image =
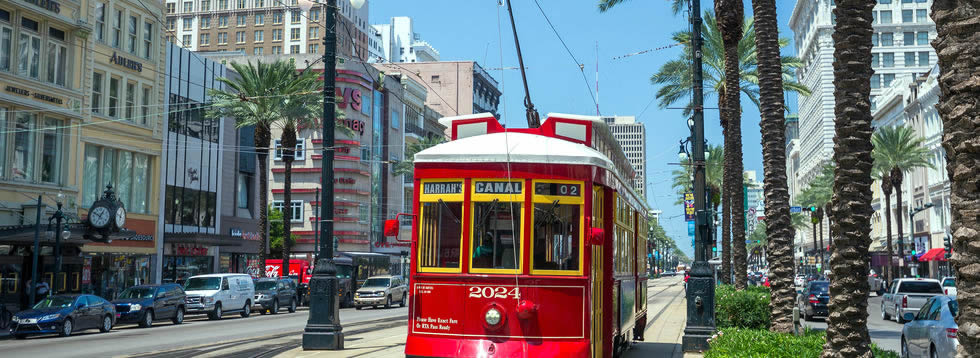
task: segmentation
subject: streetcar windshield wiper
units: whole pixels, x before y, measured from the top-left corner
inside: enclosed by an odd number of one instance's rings
[[[461,222],[459,218],[455,216],[452,209],[441,199],[437,200],[442,206],[449,214],[457,224],[461,224]]]
[[[484,212],[482,216],[479,220],[480,226],[485,226],[491,216],[491,215],[495,213],[499,204],[499,199],[494,199],[490,202],[490,206],[487,211]]]

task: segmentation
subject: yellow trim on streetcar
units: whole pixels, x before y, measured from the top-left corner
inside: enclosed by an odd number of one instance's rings
[[[461,273],[463,265],[462,249],[464,244],[464,218],[467,213],[466,205],[462,205],[464,200],[465,180],[461,178],[448,178],[444,179],[421,179],[421,189],[424,193],[425,183],[458,183],[460,187],[459,193],[429,194],[420,194],[419,206],[419,236],[417,252],[417,271],[425,273]],[[437,202],[441,199],[445,203],[461,203],[459,250],[459,260],[456,268],[446,267],[423,267],[422,263],[426,261],[434,261],[439,252],[435,239],[438,228],[433,225],[426,225],[424,204]]]
[[[577,253],[578,257],[578,270],[553,270],[535,269],[534,248],[534,229],[533,225],[536,214],[532,207],[532,213],[529,219],[532,224],[532,231],[529,239],[530,247],[531,275],[581,276],[584,271],[584,252],[585,248],[584,237],[584,220],[585,216],[584,209],[584,197],[585,183],[581,181],[559,180],[532,180],[532,190],[535,188],[537,183],[573,184],[577,184],[580,188],[578,196],[545,195],[539,195],[532,191],[532,206],[535,203],[552,203],[557,200],[561,203],[579,206],[579,229],[578,227],[579,244]]]
[[[495,274],[521,274],[523,271],[523,255],[525,244],[524,231],[524,227],[526,220],[524,213],[524,204],[525,180],[513,178],[509,179],[477,179],[471,179],[471,199],[467,214],[470,220],[469,235],[470,242],[467,263],[470,273]],[[484,268],[477,268],[473,267],[473,253],[477,245],[474,242],[475,226],[476,221],[474,217],[476,210],[475,206],[479,203],[486,203],[491,202],[496,199],[501,203],[517,203],[519,208],[518,213],[520,217],[520,224],[513,241],[518,247],[515,253],[517,261],[516,268],[512,269]],[[477,182],[503,182],[520,183],[521,189],[519,193],[507,194],[497,194],[477,193]]]

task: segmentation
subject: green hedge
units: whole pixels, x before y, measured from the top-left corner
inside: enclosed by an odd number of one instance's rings
[[[720,285],[716,287],[715,304],[715,313],[716,325],[719,329],[728,328],[767,329],[770,321],[769,298],[769,288],[764,286],[749,286],[746,290],[736,291],[732,285]]]
[[[820,357],[825,341],[825,331],[806,331],[801,337],[790,334],[775,333],[764,329],[759,330],[730,328],[722,330],[711,342],[709,350],[704,354],[705,358],[741,357],[793,358]],[[874,358],[899,358],[896,352],[882,350],[872,344]]]

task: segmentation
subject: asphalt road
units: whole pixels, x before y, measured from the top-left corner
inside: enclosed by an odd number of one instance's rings
[[[277,315],[261,315],[255,312],[248,318],[242,318],[236,314],[230,314],[219,321],[209,321],[204,315],[188,316],[182,325],[174,325],[167,321],[157,321],[152,328],[144,329],[138,328],[135,324],[117,326],[109,333],[101,333],[97,330],[88,330],[69,337],[45,336],[32,337],[25,340],[0,340],[0,354],[4,357],[28,357],[32,358],[47,357],[114,357],[150,353],[156,353],[186,347],[202,345],[215,345],[225,342],[247,339],[262,339],[266,337],[287,334],[298,334],[302,332],[308,319],[308,312],[304,306],[296,313],[281,313]],[[340,316],[343,324],[352,324],[391,317],[407,316],[407,308],[376,309],[357,310],[350,308],[341,310]]]
[[[900,344],[902,325],[892,320],[885,321],[881,319],[881,313],[880,309],[881,301],[881,297],[873,296],[868,298],[868,329],[872,339],[872,342],[881,348],[896,352],[900,352]],[[805,325],[815,329],[824,330],[828,327],[824,321],[824,317],[816,317],[814,322],[805,322]]]

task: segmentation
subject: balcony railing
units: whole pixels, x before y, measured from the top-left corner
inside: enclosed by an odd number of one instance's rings
[[[426,137],[427,135],[426,131],[425,130],[414,123],[410,122],[406,122],[405,125],[405,129],[407,133],[413,134],[419,137]]]

